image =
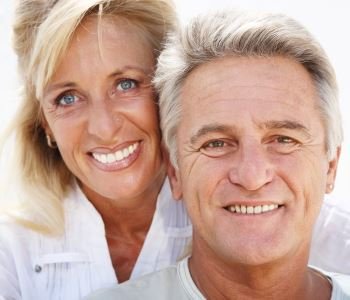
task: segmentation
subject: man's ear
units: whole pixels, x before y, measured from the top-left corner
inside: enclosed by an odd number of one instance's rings
[[[334,188],[334,183],[336,178],[336,174],[339,160],[341,151],[341,147],[339,146],[337,149],[335,157],[330,161],[329,162],[327,174],[326,191],[326,193],[331,193]]]
[[[167,171],[170,184],[173,196],[173,198],[177,200],[181,200],[182,198],[182,186],[180,176],[178,169],[173,166],[171,162],[169,162],[168,165]]]

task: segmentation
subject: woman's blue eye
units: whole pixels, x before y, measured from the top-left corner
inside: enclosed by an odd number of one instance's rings
[[[132,89],[136,87],[136,82],[133,80],[129,79],[125,79],[125,80],[120,81],[117,86],[117,89],[120,91],[126,91],[130,89]]]
[[[76,100],[76,96],[71,94],[65,94],[67,95],[63,95],[63,96],[58,98],[58,104],[64,106],[70,105],[73,104]]]

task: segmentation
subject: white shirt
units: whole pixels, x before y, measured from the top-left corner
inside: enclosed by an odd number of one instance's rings
[[[316,266],[324,270],[332,272],[342,273],[350,275],[350,212],[345,211],[334,205],[325,201],[322,208],[314,229],[313,238],[311,245],[309,264]]]
[[[66,233],[62,237],[52,238],[39,234],[7,221],[0,221],[0,299],[48,299],[52,300],[59,299],[80,299],[91,292],[117,283],[109,252],[102,218],[78,187],[64,200],[66,219]],[[133,271],[130,277],[133,279],[175,263],[190,241],[192,229],[182,201],[176,201],[172,199],[167,180],[158,198],[156,210],[151,227]],[[311,256],[311,263],[321,269],[327,261],[327,271],[336,271],[350,274],[350,213],[344,213],[330,205],[325,204],[322,209],[319,221],[316,227]]]
[[[32,300],[79,299],[97,289],[107,287],[117,283],[117,279],[112,264],[105,235],[104,224],[101,217],[78,187],[65,200],[66,231],[63,237],[53,238],[39,234],[5,220],[0,223],[0,299],[28,299]],[[176,201],[172,199],[168,182],[166,181],[158,197],[156,209],[150,229],[130,278],[136,278],[140,276],[168,266],[175,263],[183,253],[186,246],[191,240],[192,229],[182,201]]]
[[[185,258],[175,266],[171,266],[152,274],[147,275],[134,281],[130,281],[120,285],[94,292],[94,293],[86,298],[86,300],[112,300],[116,299],[131,300],[136,300],[140,299],[147,300],[204,300],[206,299],[197,287],[192,278],[188,265],[188,258]],[[337,274],[323,273],[329,278],[332,283],[332,291],[331,300],[350,300],[350,276]],[[232,296],[236,293],[233,289]]]

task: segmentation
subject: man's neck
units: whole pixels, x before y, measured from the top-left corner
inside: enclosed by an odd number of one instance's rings
[[[226,262],[217,259],[213,253],[201,251],[204,249],[198,249],[194,241],[193,250],[193,254],[189,261],[189,267],[192,278],[198,288],[206,299],[292,299],[298,299],[302,300],[311,299],[331,299],[331,286],[328,280],[307,267],[308,251],[302,251],[292,258],[278,261],[260,266],[252,266]]]

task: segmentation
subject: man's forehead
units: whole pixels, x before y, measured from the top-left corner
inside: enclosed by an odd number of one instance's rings
[[[216,113],[222,113],[223,115],[228,111],[256,109],[266,110],[270,113],[279,113],[287,111],[301,111],[307,107],[314,109],[318,100],[317,92],[313,81],[309,73],[298,63],[286,58],[277,57],[271,58],[248,58],[226,57],[214,61],[205,63],[194,70],[188,75],[182,88],[180,98],[182,103],[184,115],[188,112],[200,114],[206,113],[209,115]],[[255,107],[250,107],[252,102]]]
[[[311,76],[302,64],[290,58],[281,56],[263,57],[250,57],[224,56],[226,57],[217,58],[201,64],[192,70],[185,78],[182,92],[187,93],[197,88],[206,92],[211,91],[213,85],[219,85],[226,80],[225,85],[229,84],[232,86],[243,87],[262,84],[268,87],[279,88],[284,90],[297,88],[301,90],[306,90],[310,88],[310,85],[315,88],[313,80]]]
[[[196,69],[188,77],[182,91],[181,97],[182,107],[182,123],[188,128],[192,128],[191,133],[195,139],[205,133],[217,131],[226,132],[233,131],[237,132],[250,126],[258,130],[285,129],[297,131],[306,136],[316,133],[316,127],[322,131],[321,116],[317,106],[318,97],[311,76],[300,64],[285,58],[235,58],[229,57],[207,63]]]

